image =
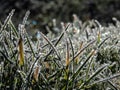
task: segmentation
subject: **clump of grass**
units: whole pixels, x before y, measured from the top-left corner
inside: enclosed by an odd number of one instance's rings
[[[34,42],[27,33],[25,28],[26,22],[29,14],[29,10],[26,14],[23,20],[23,23],[19,25],[18,30],[15,27],[11,19],[13,15],[14,11],[12,10],[2,26],[0,32],[0,58],[1,56],[0,63],[0,89],[12,89],[10,90],[18,89],[48,89],[53,90],[51,89],[70,90],[74,89],[87,90],[91,90],[96,89],[98,90],[111,88],[112,89],[118,90],[120,85],[115,85],[120,81],[113,81],[120,78],[119,69],[119,58],[120,60],[119,54],[120,54],[119,50],[120,48],[118,43],[120,42],[118,33],[119,31],[119,27],[118,20],[116,26],[112,26],[106,27],[102,26],[97,20],[87,21],[88,22],[83,22],[79,20],[76,15],[73,15],[75,20],[69,24],[62,23],[62,27],[57,34],[57,36],[51,33],[48,33],[47,36],[40,32],[39,31],[40,37]],[[113,39],[116,38],[116,40]]]

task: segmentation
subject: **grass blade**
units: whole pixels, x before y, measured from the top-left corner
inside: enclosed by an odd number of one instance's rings
[[[79,60],[80,54],[74,59],[76,60],[74,60],[77,65],[79,62]],[[79,52],[81,50],[83,46],[83,42],[81,42],[80,45]]]
[[[100,83],[101,82],[105,82],[111,79],[113,79],[119,77],[120,77],[120,73],[116,74],[115,74],[109,77],[107,77],[98,81],[97,81],[92,84]]]
[[[26,13],[24,19],[23,17],[23,21],[22,24],[25,25],[27,20],[30,13],[29,9]]]
[[[75,73],[76,74],[73,74],[72,78],[75,79],[78,75],[80,72],[80,71],[89,60],[95,53],[95,50],[93,50],[92,52],[91,50],[90,56],[89,54],[85,61],[81,66],[79,66]]]
[[[100,31],[98,31],[97,38],[97,43],[99,44],[101,40],[101,35]]]
[[[58,43],[59,43],[63,36],[65,32],[64,31],[68,30],[68,29],[70,25],[70,23],[61,34],[56,42],[54,46],[56,47]],[[44,61],[47,60],[48,56],[52,53],[52,50],[50,50],[50,51],[46,56],[44,60]]]
[[[109,39],[109,37],[105,38],[98,46],[99,49],[103,44],[105,41]]]
[[[87,84],[95,77],[109,65],[104,65],[102,66],[97,70],[96,71],[93,75],[92,74],[88,80],[85,81],[87,82],[85,82],[79,87],[81,88],[85,87],[83,86]]]
[[[1,28],[0,31],[0,33],[5,29],[7,24],[8,24],[12,17],[15,11],[15,9],[13,9],[9,14],[4,22],[4,23]]]
[[[110,80],[106,81],[111,85],[114,90],[118,90],[115,84],[116,83],[114,83]],[[99,75],[103,78],[104,78],[106,77],[102,74]]]
[[[81,53],[88,47],[96,41],[97,40],[94,40],[89,43],[78,52],[77,53],[74,57],[73,60],[75,60],[79,55]]]
[[[67,90],[68,86],[69,73],[69,69],[70,59],[70,53],[69,55],[70,51],[69,53],[69,47],[68,40],[66,40],[66,73],[64,77],[66,81],[66,85],[62,88],[66,90]]]
[[[26,36],[28,44],[31,50],[34,57],[35,57],[35,53],[31,44],[28,36],[26,32]]]
[[[39,71],[40,73],[40,67],[38,66],[36,66],[34,72],[33,73],[33,77],[36,82],[38,81]]]
[[[21,36],[18,43],[18,47],[19,57],[19,65],[22,66],[23,66],[25,61],[24,60],[24,53],[23,40]]]
[[[0,49],[0,52],[5,59],[5,61],[6,59],[9,63],[14,64],[13,60],[12,62]]]
[[[48,42],[56,53],[56,54],[60,61],[60,55],[59,55],[57,50],[53,44],[44,34],[40,32],[40,33],[44,39]]]
[[[34,67],[37,61],[39,60],[40,56],[38,56],[34,62],[33,62],[31,66],[28,74],[26,79],[29,83],[30,77],[31,75]]]
[[[9,24],[10,26],[17,37],[19,37],[17,30],[11,20],[10,19]]]

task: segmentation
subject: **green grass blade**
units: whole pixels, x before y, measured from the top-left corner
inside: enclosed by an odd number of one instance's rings
[[[0,31],[0,33],[4,30],[11,19],[15,11],[14,8],[9,14],[4,22],[4,23],[1,28]]]
[[[27,40],[28,44],[29,45],[33,55],[35,58],[35,53],[32,46],[28,37],[28,35],[26,35]]]
[[[105,38],[98,46],[99,49],[102,45],[103,45],[105,41],[109,39],[109,37]]]
[[[114,90],[118,90],[115,84],[116,83],[114,83],[110,80],[106,81],[111,85]],[[100,76],[103,78],[105,78],[105,77],[101,72]]]
[[[16,36],[19,37],[17,30],[11,20],[10,19],[9,24],[13,31]]]
[[[81,70],[89,60],[93,55],[94,55],[95,51],[94,49],[88,56],[82,65],[78,67],[76,71],[73,75],[73,77],[72,75],[73,80],[77,77]]]
[[[85,80],[87,81],[83,83],[80,87],[81,88],[85,87],[83,86],[87,84],[91,81],[91,80],[99,74],[102,72],[100,71],[102,71],[109,65],[105,65],[101,66],[100,69],[99,67],[97,71],[96,69],[96,71],[93,75],[92,74],[88,80]]]
[[[77,53],[74,57],[73,60],[81,54],[79,53],[81,53],[88,47],[96,41],[97,40],[94,40],[89,43],[78,52]]]
[[[105,77],[105,78],[98,81],[96,81],[92,84],[100,83],[101,82],[105,82],[111,79],[113,79],[119,77],[120,77],[120,73],[116,74],[115,74],[111,76],[107,77]]]
[[[5,61],[6,59],[9,63],[14,64],[13,60],[12,62],[0,49],[0,52],[5,59]]]
[[[61,34],[56,42],[54,46],[56,47],[58,43],[59,43],[63,36],[65,32],[64,31],[68,30],[68,29],[70,25],[70,23]],[[50,50],[48,54],[46,56],[44,60],[44,61],[47,60],[48,56],[52,53],[52,50]]]

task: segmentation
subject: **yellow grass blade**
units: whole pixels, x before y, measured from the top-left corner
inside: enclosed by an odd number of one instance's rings
[[[21,36],[18,43],[19,58],[19,64],[20,66],[24,65],[24,53],[23,44],[23,40]]]
[[[100,31],[99,30],[97,37],[97,42],[100,43],[101,39]]]

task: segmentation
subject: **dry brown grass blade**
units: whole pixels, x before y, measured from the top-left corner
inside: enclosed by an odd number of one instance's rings
[[[20,66],[24,65],[24,51],[23,44],[23,40],[21,36],[18,43],[18,47],[19,57],[19,64]]]
[[[68,41],[65,42],[67,43],[66,50],[66,65],[67,69],[70,62],[70,57],[69,52],[70,54],[69,50],[69,46]]]
[[[39,66],[36,66],[34,71],[33,73],[33,77],[37,83],[38,79],[40,68]]]
[[[50,66],[48,62],[44,62],[45,68],[48,69],[50,68]]]

